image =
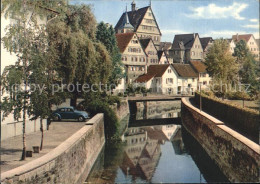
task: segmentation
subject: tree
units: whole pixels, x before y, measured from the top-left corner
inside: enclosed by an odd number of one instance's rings
[[[245,84],[250,84],[250,86],[251,90],[255,91],[257,89],[257,85],[259,85],[257,81],[257,74],[256,76],[257,71],[257,67],[255,59],[249,50],[245,41],[244,40],[240,40],[236,45],[236,46],[234,50],[234,55],[236,58],[236,60],[239,65],[239,74],[240,82],[244,83]]]
[[[16,20],[16,23],[7,27],[7,33],[3,38],[3,42],[5,47],[8,51],[16,54],[18,59],[17,60],[15,67],[12,67],[6,70],[5,75],[3,75],[3,79],[6,83],[6,87],[11,85],[14,72],[19,72],[19,84],[23,85],[23,90],[19,90],[13,98],[13,91],[10,91],[9,97],[5,97],[4,100],[3,110],[5,114],[9,113],[14,112],[15,119],[20,118],[22,112],[23,128],[23,148],[21,160],[25,160],[26,146],[26,131],[25,133],[27,115],[29,107],[28,100],[30,94],[29,90],[29,80],[31,72],[30,70],[30,66],[33,61],[32,58],[35,51],[41,47],[36,47],[36,43],[40,41],[38,39],[42,34],[40,33],[44,30],[44,26],[39,24],[39,20],[48,16],[48,13],[46,13],[46,9],[57,7],[63,7],[64,3],[64,0],[56,1],[45,1],[23,0],[24,1],[16,0],[3,0],[1,6],[2,5],[1,13],[10,18]]]
[[[112,26],[109,26],[104,23],[105,22],[100,22],[97,27],[96,38],[99,41],[104,44],[109,53],[112,60],[112,71],[111,75],[109,79],[110,84],[117,84],[119,79],[123,78],[125,76],[123,70],[123,64],[121,60],[121,55],[119,49],[117,45],[116,37],[115,36],[115,32]]]
[[[232,84],[232,83],[237,81],[237,79],[238,67],[234,57],[233,58],[231,54],[229,51],[229,45],[227,41],[222,39],[218,39],[220,40],[215,40],[214,43],[210,48],[206,56],[205,63],[207,66],[207,70],[211,76],[212,76],[214,81],[218,82],[222,82],[225,84]]]
[[[86,83],[90,86],[100,82],[106,82],[110,76],[111,64],[111,60],[107,51],[104,46],[96,41],[95,37],[96,29],[96,22],[89,6],[83,5],[70,5],[64,15],[56,19],[50,24],[48,25],[47,29],[49,40],[52,40],[50,46],[55,49],[58,54],[57,61],[57,70],[59,77],[64,79],[63,82],[68,85],[74,86],[74,89],[69,89],[71,100],[71,106],[76,107],[77,98],[83,95],[82,85]]]

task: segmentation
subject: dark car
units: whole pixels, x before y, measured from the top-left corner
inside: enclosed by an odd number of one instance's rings
[[[72,107],[61,107],[63,108],[58,108],[57,110],[52,113],[52,119],[56,121],[65,120],[65,119],[68,120],[73,120],[71,119],[75,120],[75,119],[79,121],[87,121],[85,120],[89,118],[89,117],[88,113],[84,111],[80,111],[76,110]]]

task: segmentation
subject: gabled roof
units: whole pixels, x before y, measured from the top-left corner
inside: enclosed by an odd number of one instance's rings
[[[198,73],[195,72],[193,68],[192,68],[190,64],[183,64],[177,63],[173,63],[172,65],[180,77],[198,77]]]
[[[193,33],[195,34],[185,34],[175,35],[174,40],[172,45],[172,49],[178,49],[183,48],[180,43],[183,42],[183,45],[185,49],[191,49],[194,43],[195,39],[198,35],[198,33]]]
[[[240,35],[236,34],[238,35],[233,35],[232,38],[235,42],[237,42],[241,40],[243,40],[247,42],[248,42],[251,37],[252,36],[254,36],[252,34],[248,34]]]
[[[135,33],[119,33],[121,34],[116,34],[116,36],[118,47],[119,48],[121,53],[123,53],[128,45],[130,41]]]
[[[149,43],[152,39],[150,38],[146,38],[148,39],[140,39],[140,42],[144,50],[146,49]]]
[[[162,56],[163,56],[163,52],[168,61],[167,53],[166,55],[165,51],[160,50],[160,51],[157,52],[158,56],[158,60],[160,61]]]
[[[145,16],[145,14],[149,8],[151,6],[146,6],[148,7],[144,7],[134,11],[129,11],[127,12],[129,19],[129,20],[131,24],[135,29],[136,30],[137,30],[142,21],[144,16]],[[116,25],[115,28],[115,30],[118,30],[122,24],[126,13],[123,13]],[[161,35],[161,33],[159,27],[156,21],[156,18],[155,21]]]
[[[201,61],[190,61],[191,64],[194,69],[199,73],[206,73],[207,72],[206,69],[207,68],[205,64]]]
[[[142,20],[145,14],[149,7],[149,6],[145,7],[144,7],[134,11],[129,11],[127,12],[129,19],[130,23],[134,26],[135,29],[137,29],[141,23]],[[115,29],[118,29],[123,22],[124,16],[125,18],[125,13],[123,13],[115,27]]]
[[[161,64],[159,65],[150,65],[147,70],[147,73],[138,77],[135,81],[136,82],[141,83],[146,82],[153,78],[154,77],[162,77],[162,76],[170,65],[171,64]]]
[[[213,41],[212,37],[203,37],[205,38],[200,38],[200,40],[203,50],[205,50],[208,45],[210,41]]]
[[[148,68],[147,74],[154,75],[154,77],[162,77],[162,76],[170,65],[171,64],[162,64],[158,65],[150,65]]]
[[[172,44],[171,42],[160,42],[159,50],[169,50],[171,48]]]
[[[146,74],[139,76],[135,81],[135,82],[142,83],[146,82],[150,80],[154,77],[154,75]]]

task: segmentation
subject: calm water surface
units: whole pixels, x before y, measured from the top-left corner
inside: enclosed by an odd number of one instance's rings
[[[162,118],[176,118],[179,114],[179,104],[173,104],[164,102],[166,103],[155,104],[153,103],[149,104],[146,114],[142,116],[144,114],[142,105],[138,105],[138,110],[135,116],[137,120],[145,120],[144,117],[148,119],[158,119],[160,125],[131,127],[131,121],[126,122],[128,127],[125,130],[122,136],[122,143],[106,144],[88,178],[86,183],[194,183],[217,182],[226,182],[228,181],[225,176],[221,173],[219,169],[196,141],[181,125],[171,124],[164,125]]]

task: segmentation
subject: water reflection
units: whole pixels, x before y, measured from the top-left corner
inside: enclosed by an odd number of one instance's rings
[[[152,119],[169,118],[173,118],[180,117],[180,113],[181,105],[180,101],[173,101],[169,102],[139,102],[136,104],[137,108],[136,116],[136,120],[147,119]]]
[[[192,136],[180,125],[172,124],[164,124],[166,119],[163,119],[163,117],[169,118],[171,111],[175,111],[177,109],[172,109],[173,107],[166,105],[160,105],[163,107],[154,106],[150,104],[148,112],[147,118],[153,117],[154,119],[146,119],[150,121],[156,121],[161,125],[145,126],[142,123],[146,122],[146,120],[135,120],[137,126],[133,127],[130,126],[133,120],[130,115],[128,127],[122,136],[122,143],[112,144],[106,144],[104,149],[99,158],[87,181],[93,183],[189,183],[222,182],[228,182],[228,181],[218,168]],[[137,118],[139,113],[142,115],[145,109],[141,107],[138,107]]]

